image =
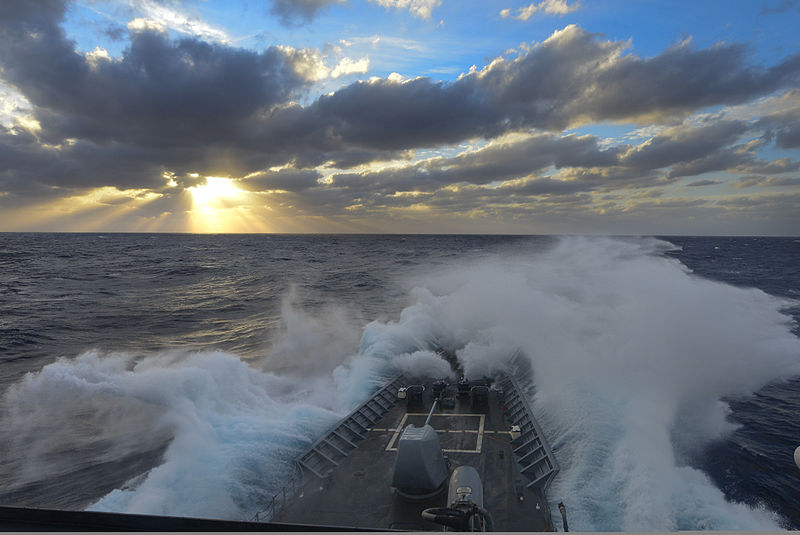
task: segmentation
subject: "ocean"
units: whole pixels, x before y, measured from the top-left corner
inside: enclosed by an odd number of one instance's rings
[[[573,530],[800,529],[800,472],[791,459],[800,435],[800,239],[756,237],[650,237],[82,234],[0,233],[0,504],[249,520],[277,492],[292,470],[290,460],[394,371],[447,372],[434,347],[453,350],[470,376],[489,374],[519,350],[533,364],[535,389],[531,403],[562,467],[548,494],[553,503],[564,500]]]

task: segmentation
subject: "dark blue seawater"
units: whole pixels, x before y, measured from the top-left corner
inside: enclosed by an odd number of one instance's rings
[[[700,465],[722,489],[728,499],[754,504],[762,504],[785,515],[790,523],[790,529],[800,529],[800,470],[791,469],[791,460],[794,449],[800,445],[800,378],[767,386],[751,397],[730,400],[733,420],[742,425],[731,436],[712,445],[704,454]],[[738,286],[758,288],[773,295],[793,300],[800,300],[800,238],[748,237],[671,237],[666,239],[682,248],[672,254],[699,275]],[[800,337],[800,302],[796,301],[783,309],[793,318],[792,332]]]
[[[361,236],[85,234],[20,234],[0,234],[0,387],[5,438],[0,448],[0,504],[84,509],[102,499],[99,508],[174,514],[199,514],[186,505],[206,499],[232,503],[211,516],[240,517],[273,491],[277,482],[262,491],[258,478],[282,477],[281,466],[346,408],[345,390],[357,398],[351,383],[363,374],[357,356],[399,343],[395,326],[407,327],[422,298],[412,288],[423,287],[438,295],[454,294],[464,279],[479,275],[511,296],[516,293],[504,269],[519,270],[527,288],[540,288],[580,304],[586,293],[578,277],[565,282],[558,273],[575,269],[584,243],[545,236]],[[753,395],[725,397],[738,428],[707,443],[684,462],[705,472],[729,500],[778,512],[783,526],[800,529],[800,473],[793,464],[792,452],[800,443],[800,379],[782,375]],[[787,299],[781,307],[794,337],[799,335],[800,239],[667,237],[655,247],[643,238],[643,252],[619,254],[596,270],[624,267],[627,254],[675,259],[698,277]],[[180,464],[196,450],[200,466],[241,455],[243,462],[215,470],[225,472],[218,496],[165,496],[163,488],[179,493],[205,484],[179,479],[197,468]],[[410,336],[423,349],[426,335],[465,348],[473,321],[455,315],[427,335],[428,326],[414,325]],[[272,426],[257,430],[259,396],[275,407],[264,413]],[[685,529],[726,526],[718,523],[678,518],[675,525]],[[344,400],[337,404],[313,397],[322,387]],[[608,288],[610,311],[627,290]],[[531,315],[546,314],[554,305],[541,306],[531,300]],[[602,530],[620,526],[611,520],[582,526]],[[136,492],[160,477],[159,493]],[[687,291],[681,270],[675,269],[676,291]],[[575,332],[595,333],[594,318]],[[54,432],[64,446],[56,448],[47,437]],[[66,406],[58,422],[47,415]],[[195,427],[184,428],[181,419],[199,421]],[[473,265],[490,265],[477,271],[459,271]],[[197,445],[211,442],[215,448],[204,450]],[[604,496],[601,501],[615,502],[620,497]],[[276,419],[283,410],[292,420]],[[486,335],[469,347],[486,343]],[[147,500],[158,494],[158,506]],[[332,362],[321,354],[338,355]],[[253,452],[261,444],[267,453]]]

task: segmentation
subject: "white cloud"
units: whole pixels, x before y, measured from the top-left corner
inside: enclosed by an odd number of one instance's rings
[[[307,81],[318,82],[329,78],[333,79],[350,74],[363,74],[369,70],[370,62],[369,58],[365,57],[356,60],[349,57],[344,57],[332,68],[327,65],[331,59],[327,54],[323,54],[319,49],[308,48],[298,49],[288,46],[279,46],[289,59],[295,72]]]
[[[516,11],[516,15],[512,14],[512,10],[508,8],[501,10],[499,14],[503,18],[513,18],[519,20],[526,21],[532,17],[535,13],[539,12],[550,15],[564,15],[575,11],[580,7],[578,3],[568,4],[566,0],[544,0],[538,4],[532,3],[525,7],[520,8]]]
[[[174,31],[199,37],[205,40],[226,43],[232,42],[230,36],[223,30],[213,26],[194,15],[188,14],[166,4],[150,0],[126,0],[130,6],[144,15],[144,18],[136,18],[127,25],[130,30],[155,29],[162,29],[167,28]]]
[[[368,57],[364,57],[358,60],[354,60],[348,57],[344,57],[335,68],[334,67],[330,74],[331,78],[337,78],[344,75],[353,74],[363,74],[368,71],[370,62]]]
[[[369,0],[386,8],[408,9],[414,15],[424,19],[430,18],[432,11],[441,4],[441,0]]]
[[[101,61],[111,61],[111,57],[106,49],[99,46],[98,45],[95,49],[85,54],[87,61],[92,69],[95,69]]]
[[[144,31],[149,31],[166,32],[166,26],[155,20],[140,17],[132,20],[127,24],[128,30],[133,32]]]
[[[325,59],[319,50],[310,48],[298,49],[288,46],[281,45],[277,46],[286,54],[290,61],[295,72],[304,79],[313,82],[324,80],[330,76],[330,70],[325,63]]]
[[[32,114],[32,108],[30,103],[24,95],[16,89],[6,85],[0,79],[0,126],[15,131],[19,128],[30,131],[38,131],[41,127]]]

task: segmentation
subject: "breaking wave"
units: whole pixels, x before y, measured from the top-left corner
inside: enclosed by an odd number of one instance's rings
[[[143,451],[153,452],[146,468],[113,482],[104,497],[90,500],[94,510],[248,519],[291,473],[291,459],[395,369],[446,376],[450,368],[432,349],[440,346],[456,354],[468,376],[491,374],[519,350],[532,361],[536,394],[532,404],[563,468],[549,494],[554,501],[565,500],[573,529],[586,530],[778,529],[781,519],[770,511],[729,502],[704,473],[693,466],[704,447],[732,430],[725,398],[749,395],[764,385],[800,374],[800,344],[781,311],[788,303],[754,289],[739,288],[696,277],[678,261],[662,255],[672,245],[655,239],[565,238],[546,250],[516,251],[415,275],[409,283],[411,304],[393,321],[375,321],[360,329],[334,310],[304,312],[289,295],[282,309],[284,330],[263,361],[247,361],[225,352],[170,352],[137,357],[120,353],[89,352],[73,359],[63,358],[16,384],[5,394],[2,432],[8,458],[16,460],[2,470],[18,489],[43,478],[75,474],[82,464],[98,467]]]

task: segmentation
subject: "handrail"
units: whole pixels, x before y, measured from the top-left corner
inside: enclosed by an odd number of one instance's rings
[[[252,522],[268,522],[274,520],[277,513],[284,509],[288,499],[294,498],[299,490],[302,489],[302,470],[296,462],[294,464],[295,471],[290,477],[289,481],[280,488],[279,492],[273,495],[269,505],[263,509],[256,512],[250,520]],[[264,516],[268,512],[270,513],[268,517]],[[282,498],[277,502],[279,497]]]
[[[402,378],[403,374],[398,374],[391,378],[374,392],[371,396],[352,411],[346,416],[338,421],[318,438],[315,442],[295,458],[294,465],[295,471],[292,475],[287,483],[283,485],[277,493],[273,495],[269,503],[261,510],[256,512],[253,516],[251,520],[257,522],[273,520],[277,514],[286,507],[288,501],[295,497],[299,491],[303,489],[303,470],[299,460],[321,443],[339,427],[343,422],[347,421],[356,413],[369,403],[372,399],[380,394],[396,381]],[[269,513],[269,518],[265,518],[266,513]]]

